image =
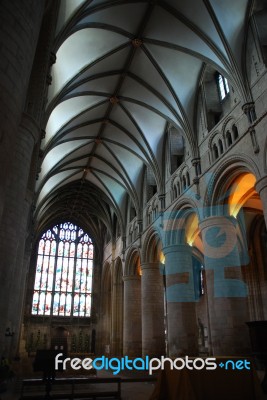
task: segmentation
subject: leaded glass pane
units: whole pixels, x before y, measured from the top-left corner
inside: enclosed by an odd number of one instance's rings
[[[91,294],[90,294],[86,296],[86,308],[85,312],[86,316],[90,316],[91,308]]]
[[[47,289],[51,291],[52,291],[53,287],[54,270],[55,266],[55,258],[54,256],[50,256],[49,264],[48,275]]]
[[[41,239],[39,243],[38,252],[38,254],[43,254],[44,252],[44,247],[45,243],[43,239]]]
[[[35,291],[33,297],[32,312],[32,314],[38,314],[38,305],[39,293]]]
[[[39,301],[38,314],[42,314],[44,313],[45,303],[45,292],[41,292],[39,299]]]
[[[49,255],[50,254],[51,242],[50,241],[46,241],[45,246],[45,255]]]
[[[59,295],[57,292],[54,296],[53,311],[53,315],[58,315],[59,307]]]
[[[89,249],[89,253],[88,257],[89,259],[93,259],[93,246],[94,245],[90,244]]]
[[[81,295],[80,296],[80,305],[79,316],[84,316],[85,312],[85,295],[83,294]]]
[[[226,95],[224,86],[223,79],[222,75],[219,75],[219,87],[220,91],[221,99],[224,99]]]
[[[66,314],[64,315],[68,316],[72,315],[71,314],[72,298],[72,295],[70,294],[68,294],[66,300]]]
[[[83,248],[81,243],[79,243],[77,247],[77,257],[80,258],[82,257],[82,252]]]
[[[67,291],[70,292],[73,290],[73,280],[74,264],[74,260],[75,259],[71,258],[69,260],[69,266],[67,282]]]
[[[58,254],[59,256],[63,256],[64,242],[60,241],[59,243],[58,250]]]
[[[63,292],[60,297],[60,304],[59,311],[59,315],[64,315],[65,313],[65,295]]]
[[[62,265],[63,258],[61,257],[59,257],[57,261],[56,273],[55,284],[55,290],[58,291],[60,290],[61,284]]]
[[[51,311],[51,298],[52,300],[51,294],[49,291],[46,295],[45,308],[45,315],[50,315]]]
[[[75,243],[71,243],[70,248],[70,257],[74,257],[75,255]]]
[[[70,243],[68,242],[67,241],[64,245],[64,257],[69,257],[69,255]]]
[[[75,294],[74,299],[73,310],[73,314],[74,316],[78,316],[79,314],[79,305],[80,301],[79,296],[78,294]]]

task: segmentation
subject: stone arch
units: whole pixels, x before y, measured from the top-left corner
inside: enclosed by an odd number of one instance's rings
[[[264,146],[263,157],[264,157],[263,162],[264,173],[267,174],[267,138],[266,138]]]
[[[264,305],[266,302],[267,295],[266,268],[267,253],[266,244],[266,238],[267,236],[266,227],[263,215],[257,215],[252,222],[248,230],[248,248],[250,259],[250,267],[245,269],[244,277],[249,289],[248,299],[250,316],[250,320],[262,320],[266,319],[266,311]]]
[[[160,231],[154,227],[147,232],[144,243],[142,247],[141,258],[141,263],[148,262],[156,262],[160,261],[160,256],[162,249],[162,236]]]
[[[225,139],[221,133],[217,131],[212,134],[209,140],[208,146],[211,157],[212,162],[214,162],[224,153],[225,149]]]
[[[163,241],[164,247],[167,246],[180,243],[185,243],[185,232],[184,228],[186,221],[190,214],[194,213],[199,221],[199,217],[200,219],[199,212],[199,208],[195,202],[191,199],[183,199],[178,202],[177,201],[170,212],[168,217],[165,212],[164,221],[165,221],[164,228],[164,237]]]
[[[233,143],[238,139],[239,135],[239,133],[238,126],[236,120],[232,117],[228,117],[230,118],[227,118],[222,127],[222,133],[224,141],[225,146],[225,150],[226,149],[232,146]]]
[[[142,329],[141,306],[141,276],[140,253],[139,249],[136,247],[131,247],[126,256],[126,257],[123,281],[124,279],[124,293],[123,328],[123,354],[128,356],[135,357],[142,355]]]
[[[254,161],[250,157],[244,156],[232,156],[220,164],[218,168],[214,171],[209,181],[206,192],[204,197],[203,212],[203,217],[208,217],[214,215],[222,215],[225,211],[225,207],[223,206],[226,194],[225,192],[227,185],[229,186],[230,182],[234,180],[237,176],[243,173],[249,173],[253,174],[256,178],[257,181],[260,177],[260,173],[258,168]]]
[[[124,276],[129,276],[140,275],[140,252],[138,248],[136,247],[131,247],[127,254],[125,264]]]

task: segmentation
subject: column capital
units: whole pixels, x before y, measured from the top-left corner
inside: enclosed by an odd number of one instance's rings
[[[24,112],[22,115],[21,121],[20,123],[20,127],[23,131],[23,133],[27,133],[31,135],[34,141],[34,144],[36,144],[40,138],[40,136],[41,130],[39,125],[33,117],[28,114]]]
[[[130,281],[137,281],[141,280],[141,276],[139,275],[126,275],[122,277],[123,281],[123,282]]]
[[[242,109],[245,114],[246,114],[249,123],[252,124],[257,118],[255,110],[255,103],[253,102],[248,102],[244,104],[243,103]]]
[[[176,244],[167,246],[162,249],[163,252],[165,256],[170,253],[178,253],[188,251],[192,250],[191,249],[191,247],[186,243],[182,244]]]
[[[244,103],[242,106],[242,110],[246,113],[250,110],[255,108],[255,103],[253,102],[246,102],[248,103]]]
[[[234,217],[230,216],[211,216],[207,218],[206,218],[201,221],[200,220],[199,226],[200,230],[214,226],[219,226],[228,225],[226,226],[232,225],[234,228],[237,223],[236,219]]]
[[[146,262],[141,264],[141,268],[142,272],[144,270],[153,269],[157,269],[159,268],[159,264],[161,263],[158,262]]]

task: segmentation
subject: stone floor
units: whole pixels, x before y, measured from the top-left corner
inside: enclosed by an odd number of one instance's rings
[[[121,388],[122,400],[149,400],[150,397],[154,389],[154,382],[122,382]],[[21,391],[21,381],[15,379],[12,381],[8,382],[8,388],[6,392],[0,394],[0,400],[19,400]],[[97,376],[104,377],[112,377],[113,375],[107,372],[103,371],[99,371]],[[107,390],[103,388],[104,384],[97,384],[97,390]],[[120,376],[123,378],[135,378],[139,376]]]
[[[149,400],[152,393],[154,389],[155,382],[123,382],[121,387],[122,393],[122,400]],[[4,393],[0,393],[0,400],[19,400],[20,396],[21,388],[21,380],[17,379],[13,379],[13,381],[8,381],[8,390]],[[121,374],[120,377],[125,379],[126,378],[136,379],[145,377],[144,373],[140,371],[131,371],[131,372]],[[103,371],[98,371],[97,375],[101,377],[111,377],[113,376],[111,372]],[[263,378],[263,372],[258,370],[258,374],[261,381]],[[103,390],[103,384],[97,384],[97,389]],[[267,400],[267,394],[264,398]]]

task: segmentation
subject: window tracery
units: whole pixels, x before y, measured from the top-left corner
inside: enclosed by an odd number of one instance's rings
[[[43,234],[39,242],[36,269],[32,307],[32,314],[37,315],[70,316],[89,317],[91,313],[91,304],[92,282],[93,264],[94,248],[91,240],[87,233],[77,226],[69,222],[65,223],[59,224],[48,230]]]

